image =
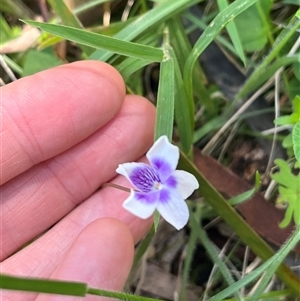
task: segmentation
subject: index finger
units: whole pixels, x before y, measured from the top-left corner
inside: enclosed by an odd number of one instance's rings
[[[119,73],[112,67],[102,62],[94,61],[82,61],[54,68],[25,78],[1,88],[2,108],[2,126],[0,139],[3,143],[2,148],[2,156],[0,164],[0,186],[4,183],[33,166],[62,152],[86,138],[100,128],[115,116],[119,110],[125,97],[125,86]]]

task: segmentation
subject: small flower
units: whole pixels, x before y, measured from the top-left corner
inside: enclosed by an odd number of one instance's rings
[[[188,207],[184,199],[191,195],[193,191],[199,187],[198,182],[194,176],[186,171],[176,170],[179,158],[179,148],[171,144],[168,140],[167,136],[161,136],[152,146],[146,155],[150,165],[143,163],[128,163],[120,164],[116,172],[126,177],[131,183],[136,190],[131,189],[130,196],[124,201],[123,206],[126,210],[139,217],[145,219],[151,216],[154,212],[156,208],[163,218],[179,230],[187,224],[189,216],[189,212]]]

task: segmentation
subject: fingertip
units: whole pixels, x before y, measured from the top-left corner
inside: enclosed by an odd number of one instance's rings
[[[116,219],[110,218],[101,218],[88,225],[79,235],[67,252],[65,256],[51,277],[51,278],[78,281],[87,283],[90,286],[108,290],[121,290],[125,283],[129,274],[132,265],[134,254],[134,243],[132,235],[128,227],[122,222]]]
[[[92,76],[96,77],[100,77],[100,79],[106,78],[110,82],[113,84],[113,87],[119,90],[120,95],[125,96],[126,90],[125,84],[123,79],[119,72],[113,67],[105,62],[93,60],[86,60],[82,61],[78,61],[73,63],[59,66],[52,70],[58,69],[58,70],[62,68],[66,70],[71,70],[70,76],[74,72],[78,71],[81,73],[80,77],[83,78]]]
[[[33,166],[62,152],[83,140],[111,120],[118,112],[122,106],[125,96],[125,85],[123,79],[116,69],[105,63],[97,61],[80,61],[43,71],[21,79],[2,88],[1,92],[3,108],[3,141],[6,141],[2,151],[3,158],[1,167],[4,175],[1,179],[2,184]]]

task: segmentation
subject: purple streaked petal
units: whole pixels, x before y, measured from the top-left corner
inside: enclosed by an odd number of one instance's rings
[[[123,163],[125,164],[120,164],[116,171],[118,173],[125,176],[131,183],[134,187],[143,192],[149,192],[153,190],[155,184],[161,182],[156,171],[150,166],[144,163]]]
[[[167,136],[161,136],[153,145],[147,153],[146,156],[153,167],[157,169],[160,178],[163,183],[175,170],[177,166],[179,158],[179,148],[171,144],[168,140]]]
[[[185,199],[190,196],[193,192],[195,190],[199,188],[199,184],[195,176],[188,172],[181,170],[176,170],[172,175],[177,183],[176,187],[176,191],[180,194],[183,199]]]
[[[131,190],[130,196],[124,201],[123,206],[123,207],[134,215],[143,219],[149,218],[154,212],[157,206],[157,203],[159,195],[159,191],[152,192],[145,194],[147,193],[134,192],[136,191]]]
[[[163,198],[163,200],[160,200],[157,206],[158,211],[164,219],[172,225],[178,230],[182,229],[187,223],[188,222],[189,214],[188,206],[187,205],[183,198],[175,191],[171,189],[166,189],[168,196],[167,198]],[[162,196],[162,193],[164,189],[160,192]]]

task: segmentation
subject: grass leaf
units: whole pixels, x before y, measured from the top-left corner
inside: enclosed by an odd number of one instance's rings
[[[193,83],[192,79],[193,71],[195,63],[200,55],[213,40],[216,35],[232,20],[238,15],[244,11],[259,0],[251,0],[247,1],[241,0],[237,0],[234,2],[221,12],[219,13],[205,30],[195,44],[188,58],[184,68],[184,82],[187,94],[187,97],[191,102],[193,98]]]
[[[115,38],[110,37],[94,33],[79,29],[66,26],[52,24],[48,24],[39,22],[31,21],[23,21],[26,23],[39,28],[50,33],[74,42],[96,48],[100,48],[116,53],[127,56],[139,58],[148,60],[154,62],[160,62],[163,57],[163,53],[161,49],[135,43],[119,40]]]
[[[231,22],[226,26],[227,31],[234,46],[239,57],[243,63],[245,66],[246,64],[246,59],[244,53],[242,42],[241,42],[237,27],[235,23],[235,20]],[[228,1],[226,0],[219,0],[217,1],[220,11],[221,11],[227,8],[228,6]],[[250,7],[248,10],[251,9]]]
[[[178,0],[174,1],[172,0],[168,0],[157,6],[147,12],[138,18],[115,35],[114,38],[119,39],[125,41],[131,41],[135,38],[142,33],[147,31],[155,26],[160,24],[169,18],[193,5],[203,1],[195,0]],[[89,58],[99,60],[106,61],[114,54],[102,50],[98,50],[93,53]]]

